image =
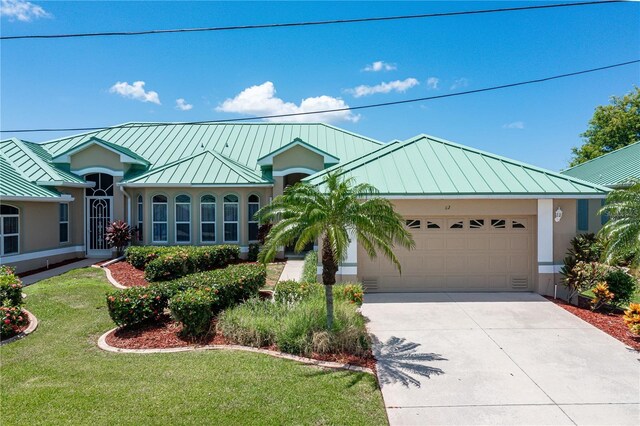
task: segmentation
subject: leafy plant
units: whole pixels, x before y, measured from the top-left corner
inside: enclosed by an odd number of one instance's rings
[[[136,325],[157,318],[163,311],[167,305],[167,300],[159,290],[153,286],[147,287],[134,287],[123,290],[113,291],[106,294],[109,315],[117,326],[129,326]]]
[[[0,306],[0,338],[5,339],[13,336],[18,333],[19,329],[28,324],[28,318],[26,313],[18,306]]]
[[[277,283],[274,295],[274,300],[278,303],[296,303],[308,297],[313,294],[321,295],[323,290],[320,284],[313,282],[300,282],[293,280],[285,280]]]
[[[604,252],[606,259],[610,263],[618,259],[628,259],[631,265],[637,266],[640,265],[640,181],[635,181],[632,186],[626,189],[618,189],[611,192],[607,195],[605,206],[600,209],[599,214],[606,214],[610,218],[600,231],[600,235],[607,241]]]
[[[598,262],[602,253],[602,243],[593,233],[579,234],[571,240],[569,249],[564,259],[564,264],[560,271],[563,276],[563,283],[569,291],[569,298],[570,302],[577,294],[594,286],[599,282],[603,280],[596,277],[592,277],[588,272],[596,272],[593,266],[585,266]]]
[[[317,273],[318,257],[318,253],[312,250],[308,252],[305,256],[302,275],[301,280],[305,282],[312,283],[317,282]]]
[[[106,229],[105,238],[107,243],[110,248],[116,248],[117,256],[122,256],[124,252],[124,248],[128,246],[132,238],[132,231],[128,224],[120,219],[111,223]]]
[[[239,247],[234,245],[216,245],[214,246],[176,246],[156,251],[145,247],[130,247],[127,252],[127,257],[135,267],[140,264],[144,265],[145,277],[149,282],[175,279],[189,274],[221,268],[238,261],[240,253]]]
[[[573,267],[569,276],[565,276],[564,284],[569,290],[569,299],[570,301],[581,292],[592,288],[601,282],[605,281],[608,273],[612,268],[602,263],[579,261]]]
[[[640,335],[640,303],[631,303],[628,308],[624,313],[623,319],[625,323],[628,327],[631,332],[635,334]]]
[[[259,252],[260,250],[260,245],[256,243],[250,243],[248,247],[248,258],[247,256],[248,261],[253,262],[257,261]]]
[[[609,289],[613,294],[612,302],[618,306],[623,306],[628,304],[633,297],[637,289],[638,284],[636,278],[631,275],[622,269],[618,268],[608,272],[605,279],[607,285]]]
[[[259,226],[258,231],[257,238],[260,244],[264,245],[266,238],[270,231],[273,225],[272,223],[266,222],[268,223],[263,223]]]
[[[337,293],[341,296],[337,296],[340,298],[358,306],[362,306],[364,295],[364,291],[362,285],[359,283],[352,283],[350,284],[342,284],[336,287]]]
[[[599,310],[603,306],[611,302],[614,298],[614,294],[610,291],[608,286],[606,282],[601,282],[596,285],[592,290],[595,297],[591,302],[592,308],[593,311]]]
[[[413,248],[415,244],[401,215],[394,211],[392,203],[387,199],[379,197],[376,189],[368,184],[356,184],[353,178],[343,178],[339,169],[326,175],[322,185],[312,185],[302,182],[287,188],[283,195],[278,196],[268,205],[262,208],[257,214],[263,222],[276,221],[269,233],[259,257],[260,261],[266,263],[274,259],[280,247],[294,244],[294,250],[300,252],[309,244],[319,240],[322,247],[322,283],[325,287],[326,325],[327,330],[333,330],[333,292],[331,287],[335,284],[339,264],[345,260],[352,235],[356,237],[359,243],[370,257],[375,257],[379,250],[401,271],[400,262],[394,252],[394,246]]]
[[[14,307],[22,305],[22,284],[19,278],[14,273],[14,269],[6,266],[0,266],[0,306],[9,306]]]
[[[175,320],[181,323],[183,327],[182,331],[183,335],[195,337],[205,334],[209,331],[214,312],[213,307],[216,301],[217,296],[212,289],[196,288],[180,292],[173,296],[169,301],[168,306],[172,316]]]

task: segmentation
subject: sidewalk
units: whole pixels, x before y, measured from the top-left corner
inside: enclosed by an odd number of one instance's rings
[[[287,260],[286,264],[278,281],[293,280],[300,281],[302,277],[304,266],[304,260]]]
[[[27,286],[35,283],[39,281],[63,274],[71,270],[90,266],[101,261],[98,259],[92,258],[82,259],[82,260],[58,267],[54,268],[35,274],[27,276],[21,279],[24,286]]]

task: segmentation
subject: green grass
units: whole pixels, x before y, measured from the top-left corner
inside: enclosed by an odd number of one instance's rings
[[[0,348],[0,409],[3,425],[32,424],[271,424],[347,424],[378,425],[387,423],[380,392],[374,378],[368,374],[325,370],[263,355],[229,351],[209,351],[169,354],[115,354],[102,351],[95,346],[98,337],[113,326],[105,307],[104,294],[111,289],[100,270],[85,267],[26,288],[26,308],[37,316],[40,323],[35,333],[22,340]]]

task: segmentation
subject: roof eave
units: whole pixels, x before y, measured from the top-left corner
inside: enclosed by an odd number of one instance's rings
[[[56,203],[74,201],[75,199],[74,197],[65,195],[61,196],[12,196],[0,195],[0,199],[3,201],[26,201],[49,202],[58,202]]]

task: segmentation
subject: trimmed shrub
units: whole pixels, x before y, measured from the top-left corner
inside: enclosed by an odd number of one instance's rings
[[[22,284],[19,278],[14,273],[14,269],[6,266],[0,266],[0,306],[9,306],[14,307],[22,305]]]
[[[149,262],[155,259],[161,255],[176,249],[174,247],[154,246],[131,246],[126,249],[126,261],[136,268],[143,270]]]
[[[145,265],[145,279],[151,282],[175,279],[189,274],[221,268],[231,263],[237,262],[240,254],[240,250],[238,246],[228,245],[219,245],[215,246],[177,246],[166,252],[159,254]]]
[[[318,253],[315,251],[311,251],[306,254],[304,261],[303,272],[301,279],[301,281],[311,283],[317,282],[317,275]]]
[[[163,311],[167,305],[167,300],[161,292],[153,286],[147,287],[134,287],[123,290],[114,291],[107,293],[107,305],[111,319],[119,326],[129,326],[136,325],[157,318]]]
[[[300,282],[293,280],[285,280],[277,283],[275,288],[274,299],[277,303],[295,303],[307,298],[312,294],[317,295],[323,294],[323,285],[316,283]]]
[[[361,306],[363,302],[364,292],[362,285],[359,283],[345,283],[345,284],[334,285],[334,298],[338,300],[344,300],[357,306]]]
[[[177,321],[181,323],[183,327],[182,331],[183,335],[192,336],[201,336],[209,331],[214,312],[212,307],[216,304],[217,296],[211,289],[194,288],[179,292],[170,299],[168,304],[172,317]]]
[[[631,332],[635,334],[640,335],[640,303],[631,303],[628,308],[624,313],[624,317],[623,318],[625,323],[628,327]]]
[[[618,306],[623,306],[628,304],[631,300],[637,289],[637,280],[628,273],[621,269],[615,269],[607,273],[605,280],[609,290],[613,293],[612,303]]]
[[[5,339],[17,334],[18,330],[28,324],[28,318],[25,312],[20,307],[14,306],[10,307],[6,306],[2,306],[0,309],[0,317],[2,322],[0,324],[0,338]]]
[[[260,251],[260,245],[256,243],[250,243],[248,247],[248,253],[247,260],[251,262],[256,262],[258,259],[258,255]]]

